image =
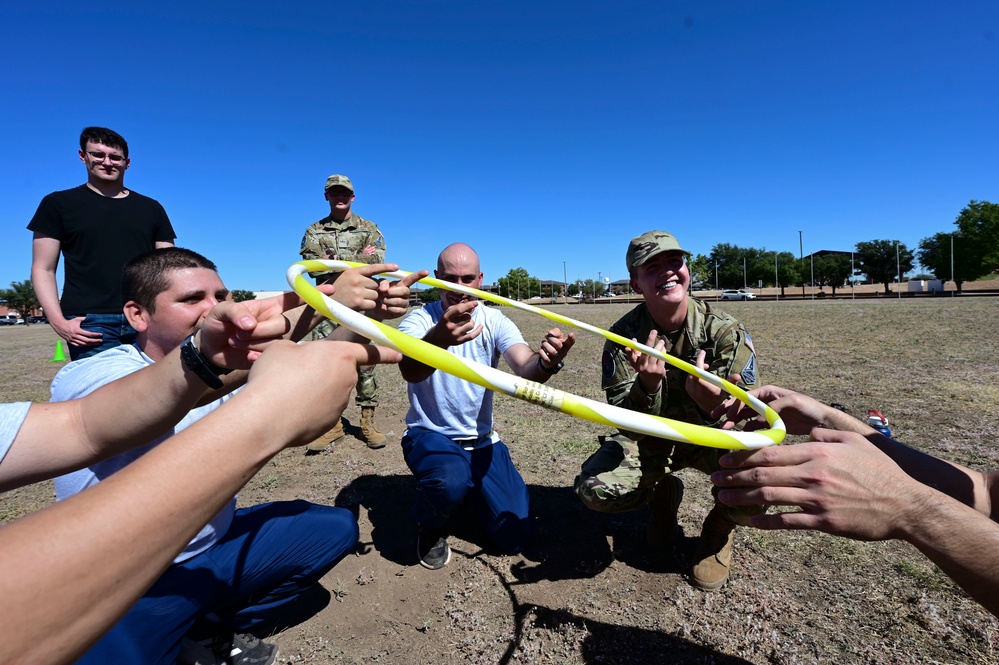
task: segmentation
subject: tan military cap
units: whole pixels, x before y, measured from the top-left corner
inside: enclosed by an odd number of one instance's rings
[[[649,231],[631,240],[627,252],[626,262],[629,270],[643,264],[651,258],[661,253],[671,251],[679,251],[690,257],[691,252],[683,249],[675,236],[667,232],[657,231]]]
[[[326,181],[324,192],[330,190],[332,187],[337,186],[343,187],[348,189],[354,193],[354,189],[350,180],[347,176],[339,174],[335,174],[328,177]]]

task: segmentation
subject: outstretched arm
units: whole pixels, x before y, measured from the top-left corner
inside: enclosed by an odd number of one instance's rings
[[[267,351],[253,369],[246,389],[220,408],[97,485],[69,499],[0,528],[0,597],[17,610],[0,623],[0,635],[5,653],[17,663],[71,663],[109,629],[165,570],[179,551],[266,462],[286,446],[303,445],[330,427],[345,407],[360,364],[399,361],[398,353],[375,346],[323,341],[299,346],[284,342]]]
[[[860,434],[817,429],[812,432],[813,442],[729,453],[719,459],[724,469],[713,473],[710,480],[720,488],[719,500],[730,505],[773,505],[798,507],[797,511],[751,516],[751,526],[767,529],[812,529],[859,540],[901,539],[911,542],[992,613],[999,615],[999,525],[969,505],[920,482]],[[982,487],[983,493],[993,479],[969,470],[964,483],[967,488]],[[931,457],[922,464],[953,474],[956,467]]]

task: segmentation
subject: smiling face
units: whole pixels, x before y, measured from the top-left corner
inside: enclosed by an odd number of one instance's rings
[[[439,257],[435,275],[438,279],[478,289],[482,283],[483,275],[480,271],[479,258],[472,248],[462,243],[455,243],[444,250]],[[453,291],[441,290],[441,302],[445,310],[451,306],[467,300],[475,300],[474,297]]]
[[[92,184],[122,182],[125,172],[130,165],[130,161],[120,148],[107,146],[99,142],[87,141],[85,148],[79,151],[79,155],[87,169],[88,179]]]
[[[684,253],[679,251],[667,251],[655,255],[633,270],[631,280],[632,289],[642,295],[652,311],[654,319],[660,322],[655,313],[673,313],[682,308],[684,316],[688,290],[690,283],[690,277]]]
[[[157,295],[152,309],[148,309],[131,300],[125,306],[126,317],[138,333],[137,341],[144,352],[154,360],[160,359],[183,342],[186,338],[197,330],[212,307],[228,298],[229,293],[216,271],[205,268],[186,268],[169,271],[168,275],[169,287]]]

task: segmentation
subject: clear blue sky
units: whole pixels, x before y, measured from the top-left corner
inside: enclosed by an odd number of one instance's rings
[[[479,249],[487,283],[519,265],[543,280],[567,277],[625,279],[624,255],[629,238],[654,228],[675,232],[687,249],[705,254],[718,242],[798,253],[801,230],[805,254],[822,249],[848,250],[863,239],[898,239],[914,249],[921,238],[949,229],[969,199],[999,200],[999,4],[992,0],[941,2],[802,1],[646,2],[482,2],[449,0],[317,3],[288,0],[280,2],[120,3],[21,2],[5,8],[0,26],[6,152],[0,163],[0,191],[7,214],[0,232],[0,286],[30,276],[30,232],[24,229],[44,194],[84,183],[85,170],[76,155],[79,131],[89,124],[112,127],[129,140],[132,162],[125,184],[164,203],[178,234],[178,243],[215,259],[229,288],[281,290],[306,226],[329,212],[322,195],[326,175],[345,172],[356,184],[355,212],[378,223],[388,239],[388,258],[407,270],[432,268],[440,248],[459,239]]]

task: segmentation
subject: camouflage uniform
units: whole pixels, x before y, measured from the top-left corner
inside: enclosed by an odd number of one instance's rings
[[[620,432],[612,436],[600,437],[601,447],[582,466],[581,474],[576,478],[575,490],[580,499],[591,509],[602,512],[622,512],[637,508],[650,500],[655,485],[667,474],[685,468],[695,468],[707,474],[719,469],[718,458],[728,451],[632,433]],[[725,378],[736,373],[742,374],[742,386],[750,389],[760,384],[754,349],[749,335],[742,323],[700,300],[689,298],[685,325],[674,341],[663,337],[667,354],[691,362],[699,350],[704,349],[709,371]],[[668,364],[660,390],[654,395],[646,395],[627,357],[627,349],[609,340],[605,345],[602,360],[602,385],[610,404],[641,412],[700,425],[718,425],[700,410],[685,389],[687,373]],[[615,323],[611,331],[629,339],[645,342],[651,329],[658,329],[643,302]],[[720,503],[715,503],[736,523],[745,524],[748,516],[762,512],[762,506],[732,508]]]
[[[325,258],[369,264],[382,263],[385,258],[385,239],[375,224],[352,213],[346,220],[338,222],[327,216],[307,228],[302,241],[300,253],[304,260],[316,260]],[[377,406],[377,385],[374,366],[365,366],[360,369],[355,400],[358,406]],[[310,340],[324,339],[338,326],[329,320],[324,320],[311,333]],[[310,273],[318,284],[336,280],[339,272]],[[363,248],[373,245],[377,250],[371,254],[363,254]]]

